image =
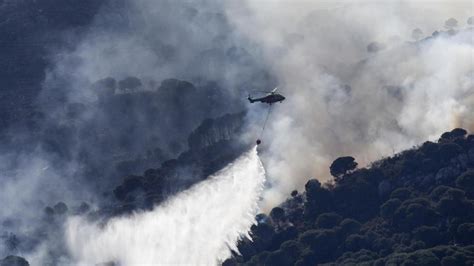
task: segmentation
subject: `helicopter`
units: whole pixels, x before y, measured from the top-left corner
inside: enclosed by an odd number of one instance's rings
[[[284,96],[275,92],[278,90],[277,86],[276,88],[269,92],[265,92],[268,94],[264,96],[259,98],[251,98],[249,94],[248,99],[250,103],[259,102],[266,103],[270,105],[271,105],[276,102],[281,102],[286,99]]]
[[[262,135],[269,117],[271,109],[273,103],[278,102],[283,102],[286,98],[282,95],[275,92],[279,89],[276,86],[276,88],[269,92],[264,92],[267,93],[265,96],[258,98],[251,98],[249,93],[248,99],[250,103],[259,102],[265,103],[269,104],[269,106],[266,118],[263,124],[262,130],[260,134],[260,136]],[[259,137],[256,141],[256,145],[260,145],[262,141]]]

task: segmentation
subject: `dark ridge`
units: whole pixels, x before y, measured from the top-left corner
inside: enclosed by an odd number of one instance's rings
[[[241,255],[235,255],[223,265],[472,265],[474,261],[474,135],[467,135],[467,131],[458,128],[443,134],[438,142],[426,142],[419,146],[373,163],[370,167],[353,170],[354,162],[352,157],[342,157],[335,160],[335,183],[322,185],[315,179],[308,181],[304,193],[292,192],[291,197],[280,206],[273,209],[269,215],[261,214],[257,216],[258,224],[252,227],[251,234],[254,241],[242,240],[238,246]]]
[[[146,170],[143,175],[131,175],[124,177],[123,182],[113,190],[114,197],[120,202],[118,206],[114,208],[113,214],[127,213],[137,209],[148,209],[161,202],[168,197],[189,187],[216,172],[232,161],[245,151],[249,146],[239,141],[238,137],[241,133],[245,112],[229,114],[213,119],[205,119],[191,134],[188,139],[189,149],[181,154],[175,159],[167,160],[163,162],[159,168]]]

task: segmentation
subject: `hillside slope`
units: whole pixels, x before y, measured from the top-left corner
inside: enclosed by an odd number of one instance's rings
[[[239,245],[240,255],[235,254],[233,258],[226,261],[225,265],[375,265],[472,265],[474,261],[474,135],[469,135],[461,128],[443,134],[437,143],[426,142],[419,146],[373,163],[370,167],[354,170],[350,166],[335,178],[335,183],[322,185],[314,179],[307,182],[304,193],[293,192],[290,198],[279,207],[274,208],[268,216],[261,214],[258,218],[259,223],[252,228],[253,241],[243,240]]]

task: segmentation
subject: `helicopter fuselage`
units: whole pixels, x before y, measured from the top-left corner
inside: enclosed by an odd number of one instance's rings
[[[276,102],[281,102],[286,99],[283,95],[275,93],[274,94],[270,94],[266,96],[259,98],[254,98],[248,97],[248,100],[251,102],[249,103],[260,102],[265,103],[272,104]]]

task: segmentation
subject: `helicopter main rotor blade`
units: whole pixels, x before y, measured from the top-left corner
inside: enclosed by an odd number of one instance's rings
[[[261,95],[263,94],[268,95],[273,93],[269,91],[256,91],[258,90],[252,92],[254,93],[251,94]]]
[[[278,89],[278,87],[276,87],[271,91],[267,91],[257,90],[253,90],[253,92],[257,92],[269,94],[274,94]]]

